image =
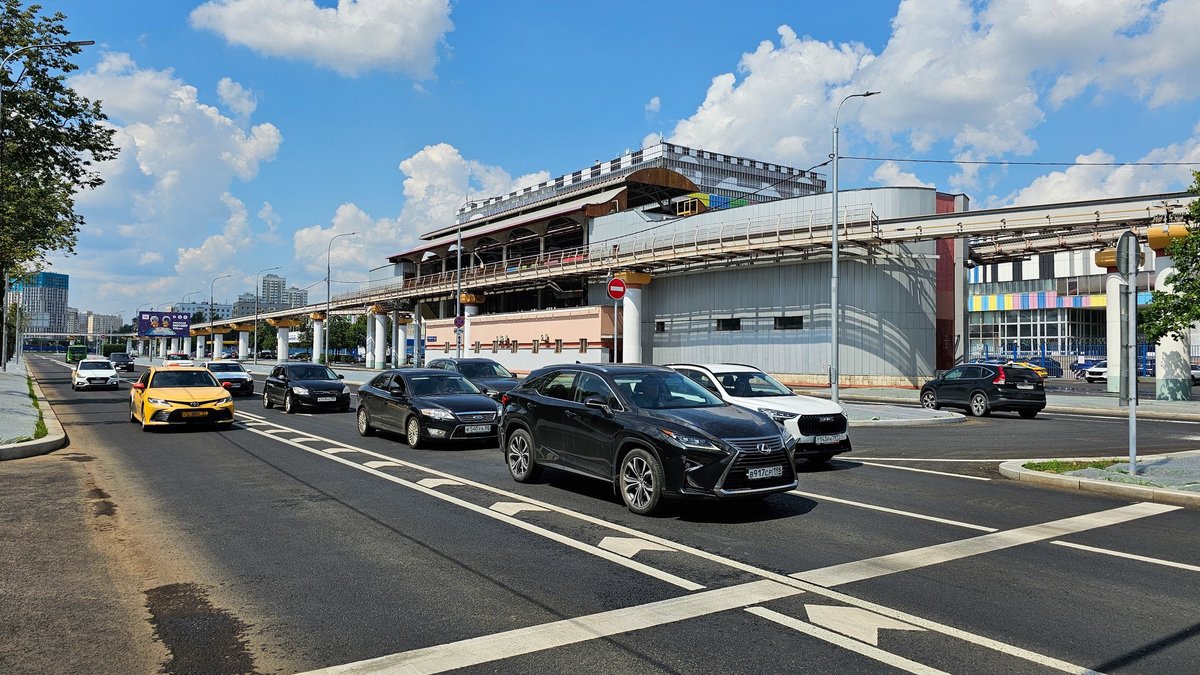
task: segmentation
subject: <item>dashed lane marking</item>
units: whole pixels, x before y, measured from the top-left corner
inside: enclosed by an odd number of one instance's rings
[[[1056,540],[1051,542],[1053,544],[1096,553],[1123,558],[1180,569],[1196,572],[1200,572],[1200,566],[1192,565],[1132,554]]]
[[[460,486],[465,485],[461,482],[453,479],[439,478],[428,478],[417,481],[418,484],[428,488],[435,488],[445,486]]]
[[[629,558],[644,550],[657,551],[676,552],[676,549],[654,542],[639,538],[611,537],[605,537],[599,544],[600,548],[612,551]]]
[[[497,502],[488,507],[494,510],[511,516],[524,511],[549,511],[541,507],[530,504],[519,502]]]
[[[836,645],[906,672],[925,674],[938,674],[944,672],[886,651],[873,646],[772,610],[760,607],[751,607],[744,610],[752,614],[800,632]]]
[[[796,494],[811,499],[839,503],[872,510],[913,518],[987,532],[997,532],[997,528],[983,526],[932,516],[844,499],[796,490],[792,490],[789,494]]]
[[[399,467],[403,465],[393,461],[378,460],[374,461],[363,462],[363,466],[375,469],[390,466]]]
[[[951,473],[903,466],[894,466],[872,462],[859,460],[851,460],[867,466],[886,468],[900,470],[958,478],[982,481],[990,481],[990,478]]]

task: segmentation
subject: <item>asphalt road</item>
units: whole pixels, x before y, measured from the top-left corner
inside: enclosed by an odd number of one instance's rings
[[[1004,481],[995,471],[995,459],[1123,453],[1122,420],[1049,414],[1030,420],[1001,416],[936,427],[855,429],[852,455],[801,474],[799,491],[754,503],[683,504],[654,519],[632,516],[605,485],[551,471],[537,484],[511,482],[495,445],[411,450],[397,437],[360,438],[349,414],[288,415],[249,399],[238,400],[239,424],[228,432],[180,430],[145,434],[128,421],[128,391],[71,393],[63,366],[30,359],[72,443],[58,458],[86,471],[78,483],[80,502],[108,494],[108,528],[92,528],[93,547],[124,582],[109,589],[60,588],[59,593],[114,595],[113,606],[138,606],[150,631],[127,630],[98,645],[62,643],[65,664],[121,653],[148,653],[144,632],[159,642],[164,672],[293,672],[382,658],[372,665],[493,672],[845,672],[1011,672],[1066,671],[1192,672],[1200,658],[1200,512]],[[1200,443],[1200,425],[1139,422],[1143,452],[1195,449]],[[0,650],[0,671],[25,672],[28,666]],[[18,639],[41,644],[49,638],[26,629]]]

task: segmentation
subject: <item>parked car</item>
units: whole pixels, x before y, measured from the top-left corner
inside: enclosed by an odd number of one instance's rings
[[[1042,377],[1062,377],[1064,372],[1061,364],[1056,359],[1049,357],[1033,357],[1020,360],[1023,362],[1039,366],[1045,369],[1047,374]]]
[[[495,439],[500,408],[499,404],[460,374],[440,369],[415,369],[407,368],[384,371],[359,388],[359,402],[357,410],[357,427],[360,435],[367,436],[380,429],[403,433],[409,446],[416,450],[429,442],[459,439]]]
[[[533,481],[544,467],[555,467],[611,483],[630,511],[642,515],[655,511],[665,498],[738,498],[759,497],[794,489],[797,483],[789,440],[777,424],[764,414],[728,404],[682,374],[661,366],[576,364],[553,366],[536,370],[519,385],[502,396],[501,446],[512,478],[519,482]]]
[[[1083,361],[1072,362],[1070,365],[1070,369],[1074,374],[1077,379],[1081,379],[1085,377],[1086,371],[1102,360],[1103,359],[1099,359],[1090,358]]]
[[[842,406],[825,399],[799,395],[764,372],[751,366],[736,364],[674,364],[667,366],[683,374],[726,402],[764,413],[785,429],[794,441],[794,459],[805,459],[813,463],[825,463],[834,456],[852,450],[848,432],[848,419]]]
[[[251,376],[240,363],[228,361],[218,361],[216,362],[205,362],[204,367],[216,377],[218,381],[234,395],[243,395],[250,396],[254,395],[254,384]]]
[[[1107,361],[1098,361],[1085,371],[1085,378],[1087,382],[1092,383],[1098,381],[1106,381],[1107,377]]]
[[[301,407],[329,409],[345,412],[350,411],[350,389],[341,381],[343,377],[326,366],[317,364],[291,362],[275,366],[264,382],[263,395],[263,407],[269,409],[278,404],[289,414],[297,412]]]
[[[190,355],[185,352],[172,352],[165,355],[163,363],[164,367],[193,367],[195,364]]]
[[[920,401],[923,407],[933,409],[944,407],[964,408],[972,416],[984,416],[996,411],[1017,411],[1022,418],[1033,419],[1046,405],[1044,383],[1041,377],[1027,368],[987,364],[963,364],[924,384],[920,393]]]
[[[119,389],[120,379],[113,365],[109,360],[99,357],[92,356],[77,362],[73,368],[71,380],[72,390],[99,388]]]
[[[263,349],[265,350],[260,350],[258,354],[258,358],[264,358],[271,359],[275,358],[275,351],[271,350]]]
[[[312,357],[311,353],[305,352],[301,352],[294,354],[290,355],[289,359],[295,361],[311,361]]]
[[[1192,364],[1190,368],[1192,386],[1200,385],[1200,365]]]
[[[432,360],[427,364],[428,368],[442,369],[460,373],[474,384],[485,394],[498,400],[503,393],[509,391],[519,383],[519,379],[501,364],[491,359],[483,358],[445,358]]]
[[[1026,368],[1034,371],[1040,377],[1044,379],[1048,376],[1048,370],[1040,365],[1026,361],[1014,361],[1004,364],[1010,367],[1015,367]]]
[[[205,369],[194,367],[151,367],[132,385],[130,395],[130,422],[141,423],[143,431],[150,431],[154,426],[209,424],[231,426],[234,418],[234,408],[231,394],[222,387],[211,373]]]
[[[124,352],[114,352],[109,355],[109,359],[115,370],[121,371],[134,372],[134,361],[128,353]]]

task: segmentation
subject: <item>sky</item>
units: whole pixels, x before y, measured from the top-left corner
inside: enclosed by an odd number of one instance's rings
[[[254,289],[257,271],[268,267],[321,302],[328,261],[333,293],[351,290],[426,232],[449,225],[463,201],[511,192],[661,140],[806,169],[828,161],[837,106],[849,94],[879,90],[879,96],[847,100],[838,114],[841,189],[919,184],[969,196],[973,209],[1183,191],[1200,165],[1200,39],[1200,3],[1195,0],[843,0],[839,2],[678,0],[583,2],[552,0],[40,0],[44,13],[62,12],[71,39],[97,41],[77,56],[69,86],[102,104],[122,152],[98,168],[106,184],[78,195],[76,209],[85,219],[74,255],[49,254],[47,271],[70,274],[70,306],[130,318],[138,306],[190,301],[230,302]]]

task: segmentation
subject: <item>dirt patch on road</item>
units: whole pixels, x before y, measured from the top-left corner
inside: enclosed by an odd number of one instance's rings
[[[147,605],[156,634],[172,655],[163,668],[163,672],[176,674],[193,673],[215,675],[249,673],[254,672],[254,665],[244,636],[249,627],[228,611],[214,607],[209,601],[205,590],[195,584],[180,583],[162,586],[146,591]]]

